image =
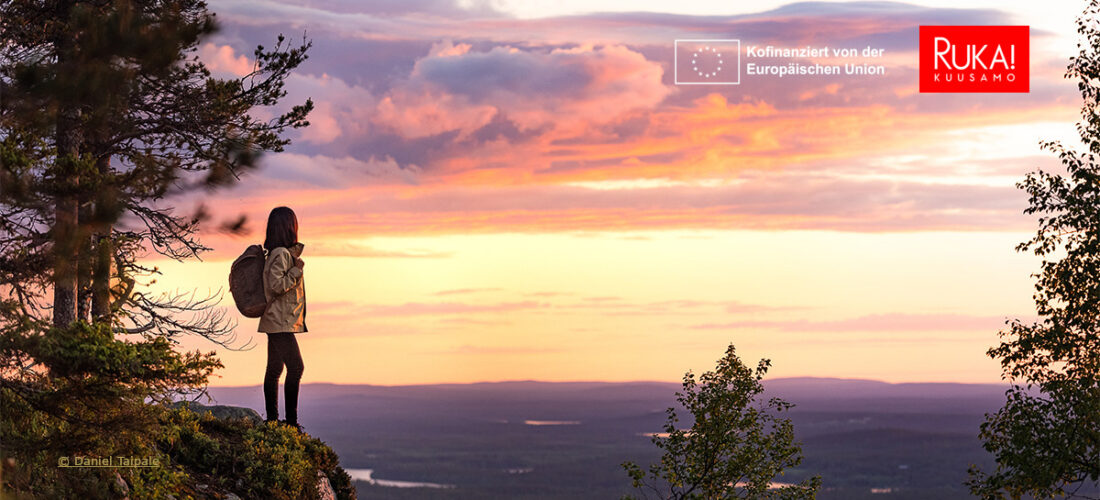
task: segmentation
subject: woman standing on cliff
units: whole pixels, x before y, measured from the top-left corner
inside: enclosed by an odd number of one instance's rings
[[[304,263],[301,257],[304,245],[298,242],[298,224],[295,213],[287,206],[272,209],[268,219],[264,247],[267,251],[263,275],[265,297],[269,304],[259,323],[258,331],[267,333],[268,339],[267,365],[264,381],[264,391],[267,421],[274,422],[278,420],[278,383],[284,364],[287,369],[285,388],[286,423],[299,429],[297,410],[299,386],[304,367],[295,334],[307,332],[305,320],[306,314],[306,304],[303,274]]]

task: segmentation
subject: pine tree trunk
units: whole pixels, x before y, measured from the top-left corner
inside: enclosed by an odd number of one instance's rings
[[[54,256],[55,260],[54,281],[53,322],[55,326],[64,327],[76,320],[77,292],[78,275],[77,270],[78,252],[78,204],[71,195],[59,197],[56,203],[54,227]],[[75,138],[76,134],[74,128],[63,128],[61,122],[69,120],[59,119],[57,144],[59,159],[62,163],[66,162],[63,157],[76,154]],[[70,176],[75,177],[75,173],[70,172]]]
[[[81,258],[77,262],[77,270],[78,276],[76,297],[77,301],[76,316],[77,320],[89,321],[91,317],[90,305],[92,293],[92,270],[89,266],[94,264],[87,257],[94,248],[94,240],[82,237],[78,240],[81,244],[77,251]],[[82,200],[78,212],[78,225],[86,225],[91,216],[91,205]]]
[[[98,322],[111,322],[110,285],[112,264],[114,255],[112,241],[112,224],[103,221],[95,220],[95,230],[91,242],[91,267],[90,271],[91,289],[91,320]],[[102,179],[109,175],[111,155],[104,154],[98,157],[96,163],[96,169]],[[96,206],[97,210],[102,210],[106,207]]]
[[[77,255],[78,203],[70,192],[59,195],[55,204],[55,217],[53,230],[55,269],[53,279],[54,296],[53,301],[53,325],[61,327],[67,326],[76,320],[77,292]],[[76,171],[72,164],[79,156],[79,110],[69,100],[70,96],[62,95],[59,104],[62,108],[58,114],[55,143],[57,150],[57,163],[55,167],[64,178],[62,185],[76,186]],[[54,42],[58,71],[66,71],[73,40],[61,34]],[[67,23],[72,6],[71,1],[60,1],[57,5],[59,19]]]
[[[110,291],[111,264],[113,255],[110,237],[110,226],[106,231],[95,235],[95,256],[92,273],[92,286],[91,315],[93,321],[110,322]]]

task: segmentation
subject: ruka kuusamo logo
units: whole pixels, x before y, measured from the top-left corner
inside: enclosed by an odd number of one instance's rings
[[[1029,92],[1029,26],[919,26],[919,89],[921,93],[989,93]]]

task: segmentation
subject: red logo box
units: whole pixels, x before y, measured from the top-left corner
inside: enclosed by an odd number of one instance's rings
[[[1029,93],[1029,26],[919,26],[919,89],[921,93],[1006,92]]]

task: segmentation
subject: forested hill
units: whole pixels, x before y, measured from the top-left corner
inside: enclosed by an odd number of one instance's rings
[[[472,499],[485,498],[617,498],[633,490],[620,464],[627,460],[651,464],[657,451],[646,434],[658,432],[681,384],[661,382],[631,382],[627,383],[510,381],[493,383],[392,386],[308,384],[301,388],[300,417],[307,431],[332,445],[364,498]],[[977,434],[984,414],[1003,405],[1006,386],[991,384],[892,384],[868,380],[801,378],[764,380],[765,397],[779,396],[797,405],[788,413],[806,457],[802,465],[789,471],[783,480],[793,482],[818,473],[824,480],[818,499],[887,498],[874,491],[891,491],[889,499],[971,498],[964,485],[969,464],[990,464],[991,458],[982,448]],[[212,387],[209,392],[222,404],[263,408],[261,387]]]

